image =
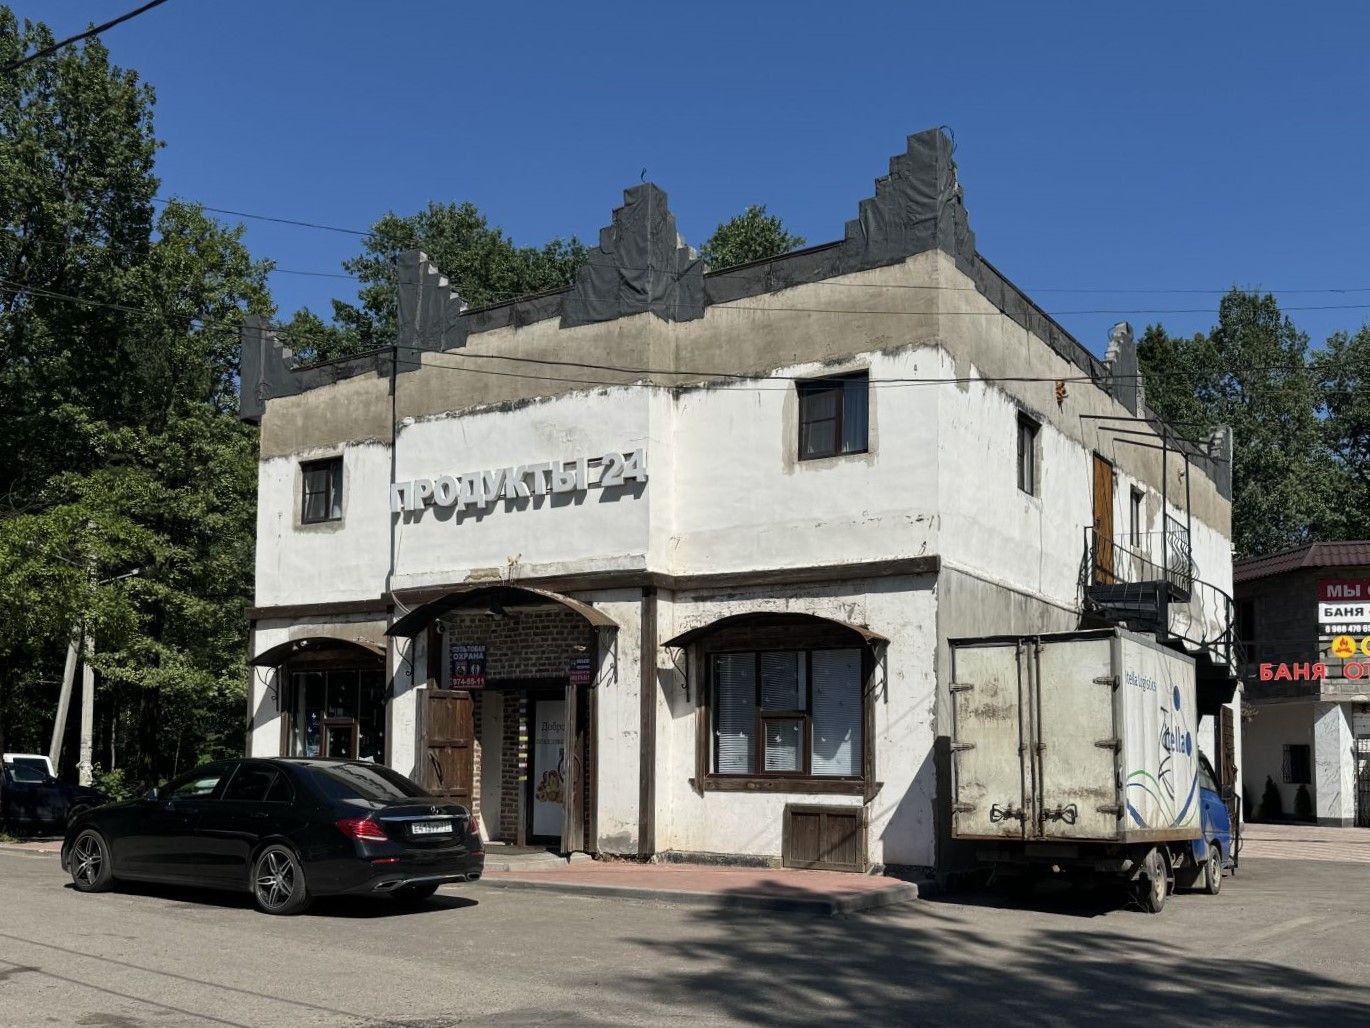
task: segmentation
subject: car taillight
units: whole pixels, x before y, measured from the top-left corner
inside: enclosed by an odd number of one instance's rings
[[[468,833],[478,838],[480,837],[480,820],[477,814],[471,813],[468,819]]]
[[[388,837],[380,825],[372,818],[345,818],[335,822],[337,828],[347,837],[358,840],[371,841],[388,841]]]

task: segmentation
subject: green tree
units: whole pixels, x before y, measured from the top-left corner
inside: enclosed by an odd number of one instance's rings
[[[1186,338],[1169,336],[1159,325],[1147,328],[1138,350],[1149,404],[1194,439],[1202,440],[1216,425],[1231,425],[1234,433],[1233,488],[1233,539],[1239,556],[1256,556],[1327,534],[1336,520],[1330,498],[1335,488],[1334,473],[1318,417],[1320,394],[1309,366],[1308,339],[1281,311],[1273,296],[1232,290],[1220,302],[1218,322],[1209,333]]]
[[[359,279],[358,303],[333,300],[333,325],[329,325],[308,311],[297,312],[282,333],[293,349],[307,359],[331,359],[391,344],[397,331],[397,297],[396,258],[405,250],[422,249],[470,307],[478,307],[522,295],[568,286],[585,260],[586,249],[578,239],[555,239],[540,247],[519,247],[470,203],[433,203],[411,216],[388,213],[373,225],[360,254],[342,263],[345,270]]]
[[[719,269],[779,255],[803,246],[805,242],[803,238],[787,232],[779,216],[768,214],[765,205],[752,205],[739,215],[719,224],[702,248],[701,255],[711,268]]]
[[[1325,416],[1323,422],[1324,438],[1335,462],[1337,475],[1346,485],[1335,506],[1345,517],[1340,529],[1342,538],[1370,539],[1370,326],[1364,326],[1356,334],[1338,333],[1329,338],[1324,349],[1314,355],[1312,365],[1321,394]]]
[[[29,65],[0,83],[0,748],[46,748],[69,628],[82,619],[95,633],[99,763],[131,768],[141,781],[162,777],[200,757],[242,751],[246,676],[244,607],[250,595],[255,514],[255,431],[236,419],[237,327],[244,312],[273,313],[265,281],[268,264],[253,261],[241,243],[241,229],[226,229],[191,204],[171,203],[155,218],[153,94],[133,73],[110,66],[105,48],[96,40]],[[19,23],[0,6],[0,61],[39,48],[52,39],[45,27]],[[136,566],[139,577],[111,582]]]

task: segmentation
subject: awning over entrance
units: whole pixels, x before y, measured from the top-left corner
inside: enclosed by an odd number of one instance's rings
[[[890,640],[866,627],[840,620],[801,612],[750,612],[725,617],[710,623],[682,633],[663,643],[663,647],[680,648],[708,635],[727,629],[814,626],[820,625],[833,626],[847,630],[867,645],[876,646],[887,645]]]
[[[414,609],[397,620],[387,631],[388,636],[410,638],[415,637],[444,615],[458,609],[484,608],[498,612],[505,608],[534,605],[558,604],[579,614],[591,625],[597,628],[617,629],[617,623],[593,606],[561,594],[529,587],[503,585],[479,587],[453,592]]]
[[[265,667],[278,667],[292,658],[307,655],[312,656],[331,651],[364,655],[376,659],[384,659],[386,651],[383,647],[360,640],[351,640],[321,636],[289,640],[272,647],[252,658],[250,665]]]

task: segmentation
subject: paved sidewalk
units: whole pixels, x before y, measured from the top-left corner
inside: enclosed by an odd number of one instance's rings
[[[38,854],[60,854],[63,839],[59,837],[36,839],[26,839],[0,842],[0,850],[23,852]]]
[[[738,908],[796,911],[830,916],[880,908],[917,899],[919,885],[896,878],[829,871],[723,867],[689,864],[585,861],[566,864],[556,868],[487,872],[483,881],[498,888],[543,890],[576,895],[645,899],[719,909]]]
[[[1297,824],[1245,824],[1243,828],[1241,859],[1315,860],[1370,864],[1370,828],[1336,828]]]

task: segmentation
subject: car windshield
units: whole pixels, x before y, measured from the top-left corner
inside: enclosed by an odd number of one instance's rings
[[[314,779],[323,793],[330,799],[361,799],[380,802],[388,802],[429,795],[420,786],[404,776],[385,766],[342,763],[341,764],[314,767]]]
[[[6,764],[15,782],[22,783],[45,783],[48,778],[46,762],[39,758],[14,758]]]

